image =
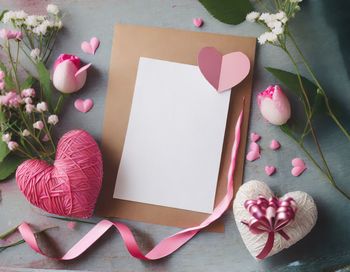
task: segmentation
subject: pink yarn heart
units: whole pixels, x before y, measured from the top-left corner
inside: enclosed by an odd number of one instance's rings
[[[250,138],[252,142],[256,142],[260,140],[261,138],[262,137],[258,134],[254,132],[253,131],[250,135]]]
[[[253,141],[250,145],[250,150],[247,155],[246,158],[249,161],[253,161],[260,158],[260,148],[258,144],[254,142]]]
[[[302,159],[298,158],[294,158],[291,163],[292,163],[293,169],[292,167],[291,174],[294,176],[299,176],[307,169],[305,163]]]
[[[219,92],[229,90],[244,80],[249,73],[250,69],[250,60],[244,53],[240,52],[233,52],[223,55],[213,47],[205,47],[200,50],[198,57],[198,65],[202,74],[213,87]]]
[[[97,144],[91,135],[82,130],[73,130],[63,135],[57,146],[56,159],[52,165],[44,161],[36,159],[27,160],[20,165],[16,172],[16,179],[19,188],[30,203],[50,213],[65,216],[81,218],[87,218],[92,216],[95,205],[102,183],[103,170],[102,157]]]
[[[272,140],[270,144],[270,149],[275,150],[279,149],[280,147],[280,143],[276,140]]]
[[[92,108],[94,105],[94,103],[92,99],[89,98],[84,100],[82,99],[77,99],[74,103],[75,108],[79,111],[85,113],[89,112]]]
[[[265,173],[269,176],[273,175],[275,173],[276,169],[274,166],[265,166]]]
[[[96,51],[100,44],[100,40],[98,38],[94,37],[93,36],[90,40],[90,42],[85,41],[81,43],[81,48],[83,52],[89,54],[94,55]]]
[[[200,18],[193,18],[193,24],[197,27],[199,28],[200,27],[203,25],[203,20]]]

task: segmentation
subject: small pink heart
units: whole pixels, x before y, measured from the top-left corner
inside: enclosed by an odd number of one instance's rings
[[[203,25],[203,20],[200,18],[193,18],[193,24],[197,27],[199,28],[200,27]]]
[[[294,158],[291,163],[292,163],[293,169],[292,167],[291,174],[294,176],[299,176],[307,169],[305,163],[302,159],[298,158]]]
[[[79,99],[75,100],[74,105],[77,110],[81,112],[86,113],[90,111],[94,105],[94,103],[92,99],[89,98],[84,100],[83,99]]]
[[[255,160],[260,158],[260,153],[256,150],[253,150],[249,151],[246,157],[247,160],[250,161],[255,161]]]
[[[198,55],[198,65],[201,72],[208,82],[219,92],[221,92],[229,90],[244,80],[249,73],[250,69],[250,60],[244,53],[240,52],[233,52],[223,55],[213,47],[206,47],[201,49]]]
[[[281,145],[280,144],[278,141],[273,139],[270,144],[270,149],[275,150],[279,149]]]
[[[100,44],[100,40],[98,38],[94,37],[93,36],[90,40],[90,42],[85,41],[81,43],[81,48],[83,52],[89,54],[94,55],[96,51]]]
[[[265,166],[265,173],[269,176],[273,175],[275,173],[276,169],[274,166]]]
[[[250,145],[250,150],[252,151],[256,151],[260,153],[260,148],[259,144],[255,143],[257,142],[252,142]]]
[[[260,140],[261,138],[262,137],[258,134],[254,132],[253,131],[250,135],[250,138],[252,142],[256,142]]]

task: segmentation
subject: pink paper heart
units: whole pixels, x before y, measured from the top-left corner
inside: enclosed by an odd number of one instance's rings
[[[89,112],[92,108],[94,105],[94,103],[92,99],[89,98],[84,100],[82,99],[77,99],[74,103],[75,108],[79,111],[85,113]]]
[[[88,54],[94,55],[96,51],[100,44],[100,42],[98,38],[94,37],[92,37],[89,42],[86,41],[82,42],[81,47],[82,51]]]
[[[292,163],[293,169],[292,167],[291,174],[294,176],[299,176],[307,169],[304,161],[300,158],[294,158],[291,163]]]
[[[50,213],[72,217],[87,218],[92,216],[95,205],[102,183],[103,170],[101,154],[97,144],[91,135],[82,130],[74,130],[65,134],[60,140],[57,146],[56,158],[53,164],[49,164],[44,161],[36,159],[27,160],[20,165],[16,172],[16,178],[19,188],[30,203]]]
[[[260,140],[261,138],[262,137],[258,134],[254,132],[253,131],[250,135],[250,138],[252,142],[256,142]]]
[[[270,144],[270,149],[275,150],[279,149],[280,147],[280,143],[276,140],[272,140]]]
[[[197,27],[199,28],[200,27],[203,25],[203,20],[200,18],[193,18],[193,24]]]
[[[249,73],[250,69],[250,62],[248,57],[244,53],[240,52],[233,52],[223,55],[219,52],[213,47],[206,47],[201,49],[198,55],[198,65],[202,74],[213,87],[219,92],[229,90],[244,80]]]
[[[275,173],[276,169],[274,166],[265,166],[265,173],[269,176],[270,176]]]

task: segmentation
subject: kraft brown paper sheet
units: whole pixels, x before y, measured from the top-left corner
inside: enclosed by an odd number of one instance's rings
[[[235,51],[240,51],[246,54],[251,62],[251,71],[245,80],[233,88],[232,91],[220,167],[215,202],[215,206],[226,193],[227,175],[230,159],[231,148],[234,140],[234,128],[238,115],[242,108],[242,101],[245,96],[244,117],[242,127],[242,138],[239,150],[234,179],[235,193],[242,183],[243,176],[244,156],[247,136],[251,97],[253,71],[256,42],[255,38],[243,37],[169,29],[128,25],[116,25],[112,48],[109,76],[109,81],[105,107],[105,115],[102,142],[102,151],[104,159],[104,180],[102,189],[96,209],[96,214],[101,216],[122,218],[156,224],[185,228],[199,225],[209,214],[117,199],[113,198],[114,187],[116,182],[117,172],[122,153],[131,107],[139,59],[140,56],[188,64],[197,65],[197,55],[201,48],[208,46],[213,46],[223,54]],[[223,221],[219,220],[207,228],[210,231],[220,232],[224,231]]]

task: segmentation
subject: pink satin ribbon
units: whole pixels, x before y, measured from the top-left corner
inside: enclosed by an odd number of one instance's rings
[[[46,255],[39,247],[34,234],[32,230],[28,224],[24,222],[18,228],[19,231],[26,243],[36,252],[52,259],[61,260],[71,260],[77,258],[89,248],[109,229],[114,226],[119,232],[129,253],[134,257],[143,260],[156,260],[170,255],[186,243],[200,231],[222,216],[229,206],[233,198],[233,178],[235,169],[237,154],[241,135],[241,127],[243,112],[242,110],[236,123],[234,143],[232,149],[230,165],[227,178],[227,193],[214,210],[212,214],[198,226],[185,229],[175,234],[164,239],[145,255],[141,251],[131,231],[125,224],[117,222],[112,222],[108,220],[103,220],[98,223],[62,257],[51,257]]]
[[[268,256],[273,247],[275,235],[276,232],[280,234],[284,239],[289,240],[289,236],[285,232],[283,229],[294,219],[297,208],[296,203],[293,198],[289,197],[286,199],[279,199],[276,197],[271,197],[268,201],[264,196],[260,196],[256,199],[247,200],[244,204],[245,207],[249,212],[252,216],[248,222],[242,220],[242,223],[248,226],[250,231],[254,234],[268,233],[268,238],[264,247],[260,253],[255,257],[259,259],[263,259]]]

